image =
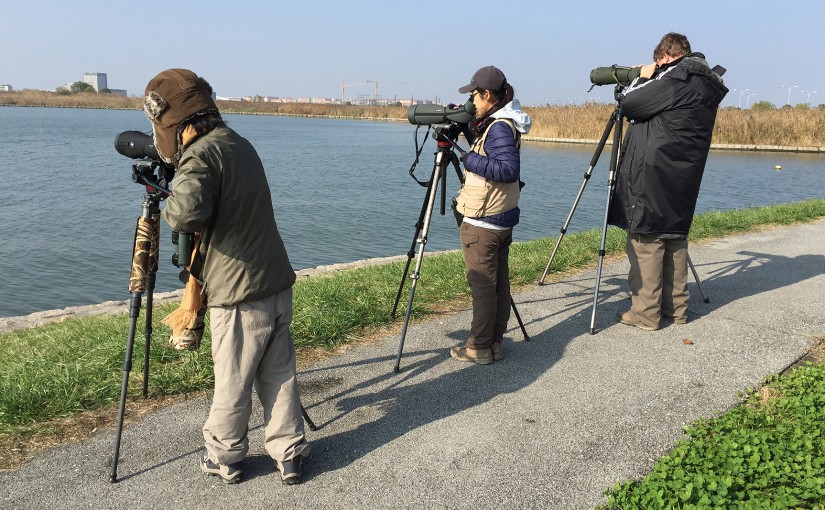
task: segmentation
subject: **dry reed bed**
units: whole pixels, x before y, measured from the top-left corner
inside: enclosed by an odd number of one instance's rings
[[[724,108],[719,111],[712,141],[719,144],[794,146],[807,147],[825,147],[825,108],[803,109],[777,109],[764,111],[742,110],[734,108]],[[577,106],[549,106],[524,108],[533,118],[533,128],[529,136],[537,138],[599,139],[616,105],[591,103]],[[226,113],[335,117],[398,120],[406,120],[406,109],[402,107],[379,107],[298,103],[267,103],[218,101],[219,108]],[[142,98],[91,94],[60,95],[48,92],[26,90],[0,93],[0,105],[40,106],[115,109],[142,109]]]

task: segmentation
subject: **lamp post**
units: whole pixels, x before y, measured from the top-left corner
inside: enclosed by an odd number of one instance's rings
[[[756,95],[756,93],[751,93],[747,95],[749,96],[748,97],[746,107],[747,108],[749,107],[750,99],[751,97]]]
[[[782,87],[788,89],[788,93],[786,103],[790,105],[790,95],[792,90],[799,87],[798,85],[788,86],[787,86],[783,84]]]
[[[813,91],[808,91],[807,93],[806,104],[810,105],[810,98],[811,94],[814,94],[818,92],[815,90]],[[806,93],[806,91],[802,90],[801,89],[801,93]]]
[[[751,89],[745,89],[741,91],[740,90],[740,95],[739,99],[738,108],[741,109],[741,101],[742,97]]]

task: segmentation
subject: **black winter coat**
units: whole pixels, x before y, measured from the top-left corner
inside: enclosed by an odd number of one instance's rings
[[[630,122],[621,152],[615,192],[608,215],[608,222],[631,233],[667,238],[682,238],[687,236],[692,222],[702,177],[709,149],[718,106],[728,91],[719,75],[710,69],[701,53],[693,53],[658,69],[650,80],[639,79],[626,89],[622,105],[622,113]]]

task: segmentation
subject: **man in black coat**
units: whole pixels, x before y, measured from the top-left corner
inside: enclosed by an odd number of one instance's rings
[[[632,301],[630,310],[618,316],[619,322],[652,331],[658,329],[662,316],[678,324],[687,323],[687,241],[710,144],[718,106],[728,91],[718,73],[709,67],[702,53],[692,53],[688,39],[683,34],[667,33],[654,50],[654,63],[642,66],[640,75],[624,92],[621,110],[630,123],[621,152],[615,192],[609,211],[608,222],[627,231],[627,253],[631,265],[628,278]]]

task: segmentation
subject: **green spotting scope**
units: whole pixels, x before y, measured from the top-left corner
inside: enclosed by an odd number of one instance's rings
[[[408,108],[408,119],[411,124],[424,125],[453,123],[462,124],[467,124],[474,118],[475,112],[475,106],[470,99],[465,104],[457,107],[453,107],[435,104],[425,104],[413,105]]]
[[[599,67],[592,70],[590,74],[591,83],[595,85],[607,85],[618,84],[624,86],[628,86],[635,78],[640,77],[641,67],[630,67],[614,65],[606,67]]]

